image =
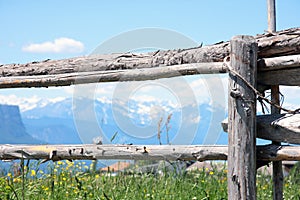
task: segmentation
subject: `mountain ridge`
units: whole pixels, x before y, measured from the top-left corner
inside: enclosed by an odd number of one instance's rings
[[[211,108],[210,104],[192,105],[187,105],[180,107],[175,105],[169,106],[168,102],[159,102],[149,101],[147,102],[133,101],[128,102],[119,100],[112,101],[88,100],[80,99],[74,103],[74,99],[69,98],[53,103],[39,107],[23,112],[22,115],[26,126],[30,134],[36,138],[43,138],[48,144],[68,143],[92,143],[94,138],[99,137],[106,143],[113,143],[124,144],[128,143],[139,144],[160,144],[157,137],[158,131],[158,122],[162,119],[161,129],[162,143],[167,145],[165,123],[167,119],[168,115],[172,114],[169,125],[171,126],[169,133],[171,143],[179,144],[199,144],[218,143],[225,144],[227,141],[227,135],[222,133],[220,125],[212,125],[212,120],[216,121],[215,117],[221,122],[224,118],[224,111],[218,108]],[[116,132],[116,136],[113,141],[110,141],[112,137]],[[213,135],[212,137],[208,133]]]
[[[27,131],[21,117],[20,110],[18,106],[12,105],[0,104],[0,128],[1,132],[0,137],[0,143],[3,144],[37,144],[44,143],[40,140],[32,137]]]

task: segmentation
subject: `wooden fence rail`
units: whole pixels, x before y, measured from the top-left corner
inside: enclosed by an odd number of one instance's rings
[[[186,75],[213,73],[227,73],[227,67],[223,63],[224,59],[229,57],[229,42],[223,42],[215,45],[186,49],[160,51],[143,54],[135,54],[129,53],[123,54],[101,55],[97,55],[60,60],[48,60],[23,64],[10,64],[0,65],[0,88],[33,87],[64,86],[75,84],[86,83],[122,81],[134,81],[149,80]],[[294,28],[270,34],[270,33],[256,36],[255,38],[258,45],[258,80],[258,84],[269,85],[300,85],[300,55],[295,55],[300,53],[299,42],[300,44],[300,28]]]
[[[213,62],[209,63],[195,63],[175,65],[170,66],[160,65],[159,67],[135,69],[129,69],[115,70],[79,72],[60,74],[39,75],[35,76],[34,75],[26,76],[10,76],[0,77],[0,88],[42,87],[57,86],[67,86],[75,84],[106,82],[138,81],[151,80],[189,75],[204,74],[227,73],[228,69],[227,62]],[[265,85],[281,84],[282,85],[300,85],[300,55],[289,55],[291,56],[286,56],[271,58],[263,58],[258,61],[258,71],[260,72],[258,76],[258,83]]]
[[[93,160],[98,159],[107,160],[111,159],[140,160],[167,160],[171,161],[180,160],[196,160],[200,161],[213,160],[227,160],[228,152],[228,146],[209,145],[98,145],[94,144],[72,145],[8,145],[0,145],[0,159],[3,160],[26,159],[40,159],[57,161],[58,160]],[[263,146],[257,146],[256,155],[257,153],[257,160],[264,161],[269,161],[288,160],[292,161],[296,160],[300,161],[300,151],[299,147],[295,146],[261,145]]]
[[[257,138],[258,138],[275,141],[278,142],[283,142],[293,144],[300,144],[300,114],[274,114],[272,115],[261,115],[257,116]],[[228,119],[227,119],[222,122],[223,131],[228,132]]]
[[[0,77],[0,88],[40,87],[59,86],[67,86],[77,84],[93,83],[104,82],[112,82],[135,81],[141,81],[175,77],[189,75],[204,74],[227,73],[227,68],[226,64],[219,62],[214,62],[212,63],[199,63],[185,64],[169,66],[163,66],[152,68],[131,69],[123,70],[94,71],[90,72],[81,72],[61,74],[30,76]]]

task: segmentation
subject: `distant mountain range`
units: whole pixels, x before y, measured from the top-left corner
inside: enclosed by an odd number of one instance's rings
[[[42,141],[38,139],[33,137],[27,132],[23,122],[21,118],[20,111],[18,106],[8,105],[0,105],[0,131],[1,129],[0,136],[0,143],[3,144],[37,144],[42,143]]]
[[[112,101],[105,98],[93,100],[85,99],[75,99],[67,98],[60,101],[51,102],[51,101],[38,102],[34,108],[25,111],[20,114],[18,106],[0,105],[0,113],[2,118],[0,122],[1,132],[0,139],[1,143],[33,143],[62,144],[75,144],[96,142],[101,139],[103,143],[108,143],[125,144],[129,143],[136,144],[159,144],[158,131],[161,136],[161,144],[167,144],[167,129],[165,124],[169,115],[170,119],[168,127],[169,142],[173,144],[227,144],[227,135],[221,131],[220,123],[225,117],[223,108],[213,108],[208,104],[178,106],[166,101],[147,101],[143,102],[131,100],[129,102],[116,99]],[[160,120],[160,131],[158,129]]]

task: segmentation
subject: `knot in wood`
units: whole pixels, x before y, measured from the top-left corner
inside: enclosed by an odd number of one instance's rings
[[[241,96],[241,94],[239,90],[234,89],[230,91],[230,96],[234,98],[240,98]]]

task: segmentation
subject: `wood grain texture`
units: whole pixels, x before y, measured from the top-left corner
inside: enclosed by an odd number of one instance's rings
[[[23,76],[44,75],[70,73],[92,71],[97,71],[129,69],[149,68],[161,66],[168,66],[191,63],[212,62],[223,62],[224,58],[229,55],[229,42],[222,42],[220,43],[208,46],[185,49],[170,50],[144,54],[120,53],[105,55],[97,55],[59,60],[47,60],[34,62],[23,64],[10,64],[0,65],[0,77],[17,76]],[[300,41],[300,28],[294,28],[272,33],[268,33],[256,36],[255,38],[259,48],[258,53],[258,58],[263,58],[289,55],[300,54],[300,49],[299,45]]]
[[[266,85],[277,85],[296,86],[300,86],[300,72],[299,67],[295,68],[285,69],[278,70],[274,70],[266,72],[262,72],[258,73],[258,78],[257,76],[258,82],[259,84]]]
[[[31,159],[40,159],[57,161],[58,160],[93,160],[97,159],[106,160],[112,159],[113,160],[117,159],[132,160],[168,160],[172,161],[179,160],[197,160],[201,161],[210,160],[226,160],[228,155],[228,146],[214,145],[208,146],[210,145],[97,145],[95,144],[73,145],[10,145],[0,145],[0,160]],[[261,145],[257,147],[257,159],[263,161],[276,161],[281,160],[300,161],[300,148],[296,146],[290,146],[282,145],[284,146],[272,145]]]
[[[99,145],[87,144],[85,145],[31,145],[0,145],[0,159],[30,159],[60,160],[67,159],[71,160],[74,159],[78,160],[113,159],[146,160],[197,160],[201,161],[208,160],[227,160],[227,146],[221,146],[181,145]]]
[[[283,69],[296,68],[300,68],[300,55],[292,55],[288,56],[284,56],[269,58],[263,58],[259,59],[258,64],[258,70],[259,72],[266,71],[278,70]]]
[[[165,66],[150,68],[146,68],[136,69],[99,71],[85,72],[70,73],[60,74],[44,75],[32,76],[24,76],[4,77],[0,78],[0,88],[8,88],[15,87],[13,88],[24,87],[37,87],[60,86],[65,86],[77,84],[107,82],[139,81],[160,79],[161,78],[168,78],[180,76],[201,74],[227,73],[227,67],[224,63],[220,62],[213,62],[211,63],[198,63],[186,64],[170,66]]]
[[[205,66],[208,62],[221,63],[229,54],[229,42],[222,42],[220,43],[208,46],[185,49],[170,50],[144,54],[120,53],[105,55],[97,55],[59,60],[47,60],[22,64],[8,64],[0,65],[0,88],[31,87],[66,86],[74,84],[120,81],[145,80],[151,80],[161,78],[167,78],[184,75],[189,75],[205,73],[223,73],[227,70],[212,67],[216,64]],[[300,28],[295,28],[273,33],[268,33],[256,36],[255,38],[259,48],[258,55],[259,60],[258,67],[259,71],[264,71],[258,75],[258,83],[264,85],[272,85],[276,84],[287,85],[300,85],[299,74],[300,74],[299,57],[282,57],[275,60],[266,58],[273,57],[300,54]],[[193,64],[202,66],[184,71],[187,64]],[[284,69],[277,72],[276,69]],[[266,72],[271,70],[272,73]]]
[[[240,78],[229,72],[228,103],[228,174],[228,199],[237,200],[246,200],[256,199],[256,119],[256,95]],[[257,61],[257,44],[255,40],[252,36],[234,36],[230,42],[231,46],[230,63],[232,70],[239,74],[254,87],[256,87]]]
[[[267,139],[278,142],[283,142],[295,144],[300,144],[300,126],[299,128],[300,120],[300,114],[294,114],[296,115],[288,114],[275,114],[271,115],[263,116],[258,116],[257,119],[260,123],[257,123],[257,128],[259,131],[260,138],[265,139]]]
[[[288,143],[293,144],[300,144],[300,114],[276,114],[274,115],[261,115],[257,116],[257,138],[265,139],[268,140],[272,141]],[[222,123],[223,130],[228,133],[228,119],[225,119]]]

